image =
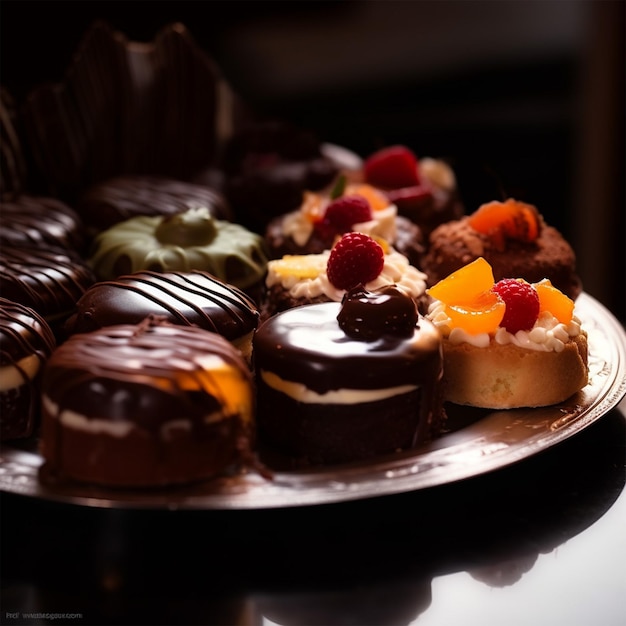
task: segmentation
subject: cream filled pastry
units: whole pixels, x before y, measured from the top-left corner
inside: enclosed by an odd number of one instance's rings
[[[442,333],[444,354],[444,398],[452,403],[495,409],[548,406],[564,401],[588,384],[588,358],[587,335],[574,311],[574,302],[546,280],[531,284],[522,279],[501,279],[495,283],[491,266],[480,257],[433,286],[428,292],[433,298],[427,316]]]
[[[266,229],[265,238],[270,258],[280,258],[286,255],[320,253],[332,247],[338,237],[349,231],[356,231],[386,240],[415,264],[419,264],[423,250],[423,238],[419,227],[404,217],[398,216],[397,207],[380,191],[365,183],[346,183],[344,178],[340,178],[332,189],[317,193],[306,191],[299,209],[273,219]]]
[[[299,305],[330,301],[341,302],[348,288],[361,284],[371,291],[392,283],[413,299],[420,309],[423,305],[427,281],[426,275],[410,263],[409,259],[380,240],[376,240],[362,233],[350,233],[343,236],[332,249],[318,254],[302,255],[286,255],[281,259],[269,260],[266,280],[266,294],[262,308],[264,317]],[[348,266],[342,269],[345,257],[350,257]],[[375,258],[370,257],[370,251],[376,254]],[[374,261],[375,267],[370,267]]]

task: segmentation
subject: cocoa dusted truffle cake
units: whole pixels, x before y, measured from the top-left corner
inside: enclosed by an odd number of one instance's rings
[[[535,206],[509,198],[503,202],[495,201],[483,204],[472,214],[439,226],[430,236],[429,250],[423,259],[422,268],[427,274],[431,286],[472,261],[482,257],[491,265],[495,280],[511,277],[523,278],[529,282],[538,282],[545,278],[550,279],[555,286],[573,300],[581,293],[582,285],[576,270],[576,260],[574,250],[557,229],[547,224]]]
[[[260,443],[298,464],[331,464],[372,459],[376,456],[418,446],[439,434],[444,420],[440,388],[443,367],[440,335],[432,323],[420,316],[413,300],[391,285],[372,292],[357,287],[349,292],[342,303],[325,303],[301,306],[278,314],[265,321],[254,334],[253,345],[257,393],[257,420]]]
[[[42,420],[41,453],[45,461],[44,472],[48,479],[72,480],[106,486],[129,487],[154,487],[198,481],[252,462],[251,448],[254,435],[254,397],[250,370],[239,352],[221,335],[190,326],[180,326],[149,318],[139,325],[119,325],[73,336],[56,349],[46,364],[42,385]]]
[[[254,302],[240,290],[223,282],[206,272],[199,271],[181,272],[156,272],[144,271],[96,283],[86,291],[77,303],[76,311],[65,324],[66,335],[88,332],[107,326],[122,324],[137,324],[151,315],[162,317],[175,324],[199,327],[222,335],[241,351],[248,362],[251,357],[252,334],[259,324],[259,312]]]
[[[435,284],[428,292],[434,299],[427,316],[442,333],[444,361],[444,398],[453,403],[491,409],[502,409],[549,406],[565,401],[587,385],[589,375],[587,334],[574,312],[574,302],[545,279],[532,284],[522,279],[505,278],[495,281],[492,269],[484,258],[480,257]]]
[[[245,291],[254,298],[256,290],[261,286],[266,271],[267,257],[262,237],[235,223],[215,219],[206,207],[197,207],[169,216],[140,216],[121,222],[100,233],[94,240],[89,260],[99,280],[110,280],[122,275],[144,270],[163,272],[200,270],[209,272],[221,280]]]
[[[40,407],[40,384],[43,367],[56,345],[55,337],[45,320],[32,309],[0,297],[0,437],[2,441],[29,437],[34,433],[39,423]]]

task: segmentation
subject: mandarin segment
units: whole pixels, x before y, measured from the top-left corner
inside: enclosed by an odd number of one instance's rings
[[[554,315],[562,324],[569,324],[573,318],[574,306],[574,301],[564,294],[558,289],[552,285],[550,280],[544,278],[544,280],[534,284],[534,286],[538,294],[540,306],[539,314],[548,311]]]
[[[458,327],[473,335],[484,333],[492,333],[498,328],[504,316],[506,307],[504,301],[495,293],[491,291],[484,291],[476,296],[472,301],[466,303],[453,305],[446,305],[446,312],[450,320],[450,326],[453,328]]]
[[[490,290],[494,284],[494,278],[493,271],[490,265],[482,256],[449,275],[427,290],[430,296],[446,304],[458,304],[471,303],[481,294]]]
[[[344,194],[347,195],[358,195],[363,197],[368,200],[370,206],[373,211],[383,210],[389,206],[390,202],[387,196],[371,185],[364,183],[347,184]]]
[[[282,278],[291,276],[299,280],[304,279],[311,279],[315,278],[325,271],[327,260],[324,255],[286,255],[280,259],[271,261],[272,269]]]

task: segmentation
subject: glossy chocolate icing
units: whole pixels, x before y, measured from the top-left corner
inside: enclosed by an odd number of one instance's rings
[[[2,220],[2,228],[0,232],[0,245],[29,248],[44,247],[52,247],[73,249],[79,252],[84,252],[86,243],[86,233],[81,219],[77,213],[66,204],[54,198],[21,195],[11,202],[1,202],[0,207],[0,213]]]
[[[58,412],[69,410],[86,418],[131,423],[155,436],[164,424],[181,419],[189,421],[199,437],[204,432],[207,416],[232,405],[232,398],[228,397],[229,388],[222,383],[223,363],[238,376],[242,385],[249,386],[252,380],[249,368],[241,356],[226,339],[217,334],[193,327],[173,325],[156,318],[148,318],[140,325],[118,325],[71,337],[58,348],[48,362],[44,373],[43,390],[48,399],[59,407]],[[250,415],[228,415],[249,422]],[[218,356],[218,364],[210,362],[210,356]],[[247,405],[242,397],[241,406]]]
[[[410,337],[384,335],[372,341],[357,341],[351,338],[340,328],[337,318],[341,309],[340,303],[323,303],[297,307],[270,317],[257,331],[254,338],[254,347],[257,367],[270,371],[286,380],[299,382],[320,394],[341,388],[362,389],[377,389],[407,384],[414,385],[425,384],[431,386],[440,378],[442,369],[441,338],[433,324],[421,316]]]
[[[0,251],[0,291],[4,297],[32,308],[50,323],[60,316],[65,316],[73,311],[77,300],[81,297],[85,290],[95,282],[95,275],[78,254],[68,250],[52,249],[23,249],[11,247],[3,247]]]
[[[21,382],[17,387],[3,390],[1,394],[0,409],[0,439],[4,440],[27,436],[31,434],[39,414],[39,385],[43,365],[50,356],[56,345],[54,335],[45,320],[32,309],[0,297],[0,368],[11,368],[16,371]],[[20,364],[21,360],[33,356],[37,359],[38,364],[34,374],[25,371]]]
[[[68,319],[65,328],[67,333],[89,332],[105,326],[138,323],[150,315],[163,316],[171,322],[183,325],[193,325],[218,333],[231,340],[241,337],[255,329],[258,324],[259,314],[253,301],[240,290],[219,280],[207,272],[200,271],[163,273],[144,271],[97,283],[87,290],[77,303],[77,312]]]
[[[207,208],[214,218],[229,220],[232,215],[221,193],[209,187],[163,177],[126,175],[106,180],[91,187],[83,194],[78,203],[77,209],[87,225],[96,231],[102,231],[120,222],[139,216],[169,216],[178,214],[200,206]]]

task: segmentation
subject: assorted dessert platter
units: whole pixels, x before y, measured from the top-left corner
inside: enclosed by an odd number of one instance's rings
[[[386,146],[362,158],[288,124],[258,119],[230,93],[218,69],[179,23],[166,28],[149,44],[136,44],[100,22],[87,33],[62,83],[37,87],[19,107],[2,91],[3,154],[0,255],[1,426],[0,489],[35,497],[101,507],[259,508],[318,504],[402,492],[459,480],[516,462],[577,433],[617,405],[626,392],[626,336],[611,313],[582,290],[572,247],[533,204],[511,197],[492,199],[478,207],[465,207],[451,166],[439,158],[420,158],[406,145]]]

